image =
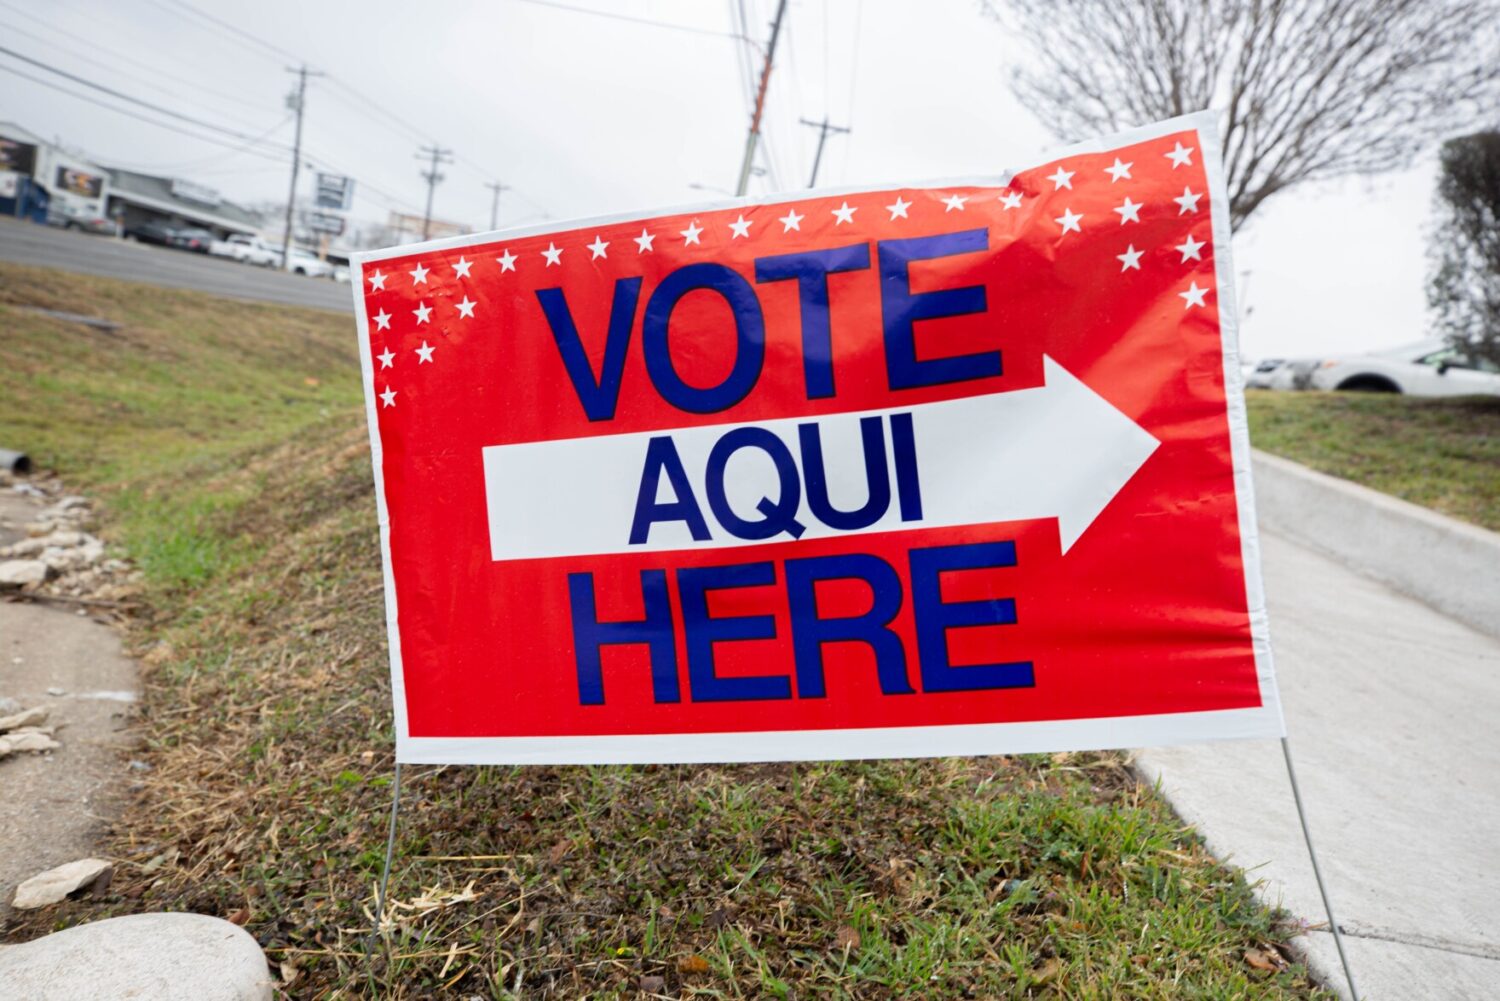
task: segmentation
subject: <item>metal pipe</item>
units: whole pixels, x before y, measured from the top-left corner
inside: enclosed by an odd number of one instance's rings
[[[16,475],[28,475],[32,470],[32,464],[30,458],[24,453],[0,448],[0,468]]]

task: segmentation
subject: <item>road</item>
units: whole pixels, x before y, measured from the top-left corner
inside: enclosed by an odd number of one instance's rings
[[[340,283],[254,267],[230,260],[76,232],[0,217],[0,260],[170,287],[194,290],[227,297],[347,312],[353,310],[349,286]]]
[[[1356,979],[1365,1001],[1488,999],[1500,997],[1500,750],[1494,714],[1500,703],[1500,641],[1276,535],[1262,534],[1271,630],[1286,718],[1311,828]],[[1183,819],[1195,826],[1215,855],[1245,869],[1265,899],[1316,925],[1325,920],[1297,820],[1279,743],[1255,741],[1148,750],[1136,758],[1148,778],[1160,776],[1164,792]],[[1331,935],[1317,929],[1298,940],[1314,972],[1330,987],[1341,988],[1342,975]]]

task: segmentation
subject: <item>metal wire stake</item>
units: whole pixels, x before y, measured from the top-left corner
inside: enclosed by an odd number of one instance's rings
[[[381,931],[388,883],[392,862],[399,810],[401,783],[401,763],[398,759],[395,764],[393,784],[393,795],[382,874],[377,893],[377,905],[374,925],[367,940],[366,948],[367,968],[372,988],[374,979],[373,962],[373,949],[375,938]]]
[[[1321,872],[1296,776],[1288,738],[1283,735],[1281,742],[1295,804],[1312,867],[1328,920],[1329,926],[1350,992],[1352,1001],[1360,1001],[1360,997],[1350,965],[1345,952],[1339,927],[1335,918],[1329,895]]]

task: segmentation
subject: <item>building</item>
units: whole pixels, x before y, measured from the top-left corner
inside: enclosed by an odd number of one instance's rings
[[[106,168],[61,146],[49,142],[14,123],[0,122],[0,214],[17,215],[45,222],[48,211],[105,216],[110,184]]]
[[[46,140],[14,123],[0,122],[0,214],[17,215],[45,223],[48,215],[86,215],[113,219],[126,233],[148,221],[204,228],[220,239],[234,233],[253,234],[259,232],[263,221],[257,213],[223,198],[216,190],[191,181],[108,167]]]
[[[210,230],[220,240],[233,233],[256,234],[261,230],[262,220],[258,214],[225,199],[214,189],[186,180],[163,177],[112,167],[109,171],[111,186],[108,201],[108,214],[119,221],[127,233],[144,222],[158,221]]]

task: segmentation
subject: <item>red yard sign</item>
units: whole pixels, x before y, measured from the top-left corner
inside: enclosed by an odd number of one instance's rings
[[[1231,294],[1227,210],[1211,119],[1196,115],[1080,148],[998,179],[778,197],[454,239],[359,256],[356,300],[381,525],[399,759],[426,762],[613,762],[915,756],[1123,746],[1282,733],[1265,624]]]

